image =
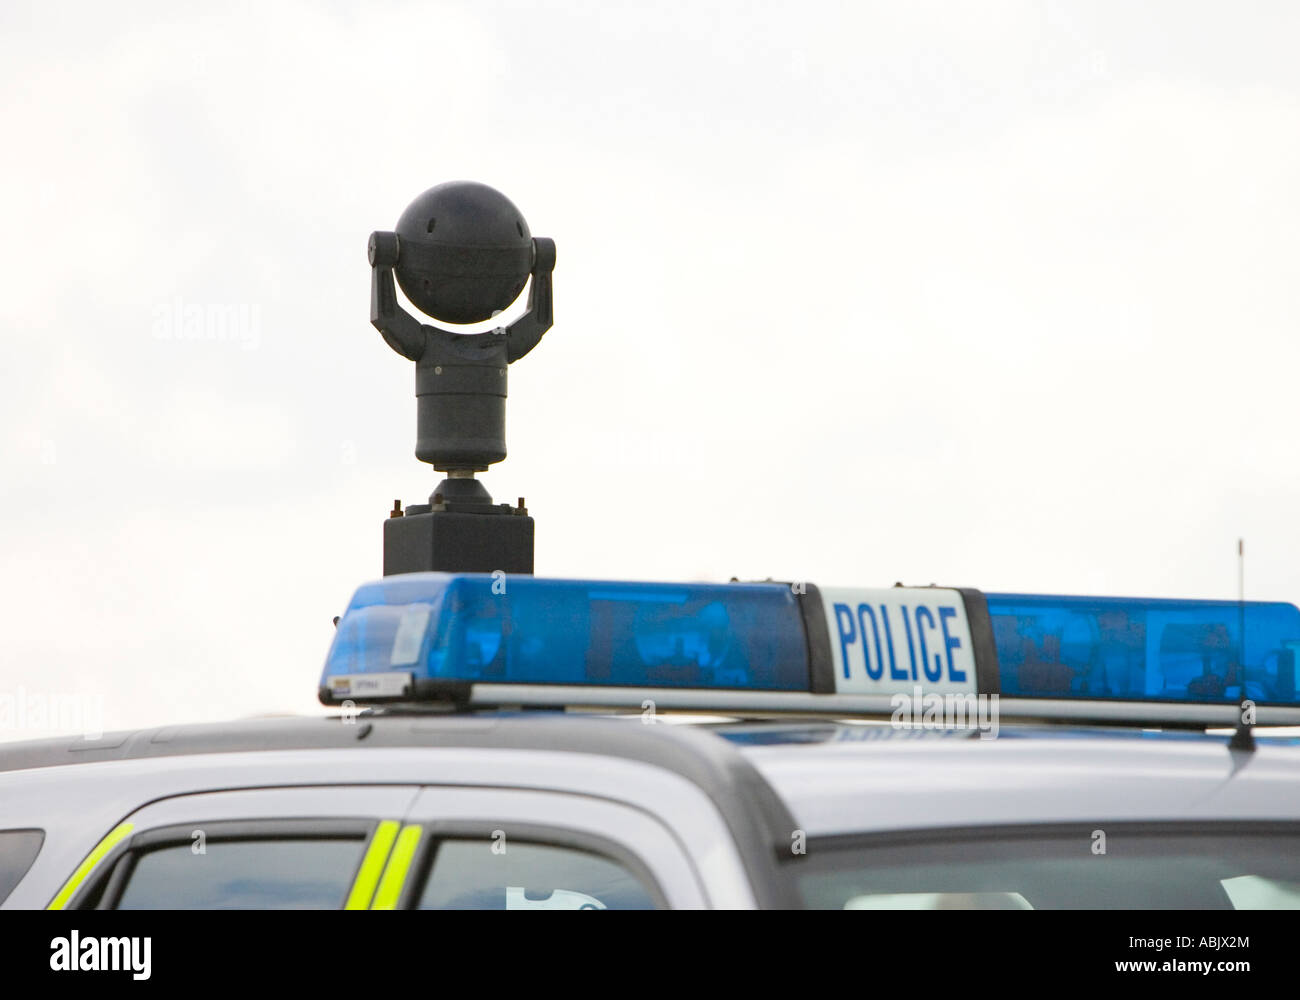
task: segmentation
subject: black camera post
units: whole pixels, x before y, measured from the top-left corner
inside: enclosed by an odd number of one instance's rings
[[[425,571],[533,573],[534,564],[534,525],[521,497],[518,506],[495,503],[475,474],[506,458],[505,417],[508,366],[532,350],[553,323],[551,274],[555,263],[555,242],[532,235],[520,211],[501,193],[480,183],[460,181],[437,185],[417,197],[401,215],[394,232],[372,232],[368,252],[372,269],[371,322],[395,351],[415,363],[418,418],[416,457],[446,475],[425,505],[395,506],[384,526],[383,575]],[[481,333],[461,333],[421,323],[398,305],[393,276],[410,302],[439,323],[463,325],[486,321],[511,306],[531,278],[527,311],[509,326]]]

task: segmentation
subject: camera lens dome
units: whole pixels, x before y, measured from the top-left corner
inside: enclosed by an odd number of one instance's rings
[[[527,253],[532,243],[530,229],[517,207],[499,191],[478,182],[454,181],[437,185],[418,196],[403,212],[395,228],[403,250],[394,274],[403,292],[414,305],[433,318],[455,325],[484,321],[516,300],[524,288],[532,265]]]

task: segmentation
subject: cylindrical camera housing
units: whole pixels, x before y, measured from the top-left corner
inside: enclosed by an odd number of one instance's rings
[[[505,418],[507,387],[507,366],[503,342],[498,350],[476,363],[447,363],[447,352],[432,349],[416,368],[418,417],[416,456],[420,461],[432,464],[436,470],[464,469],[483,470],[506,457]],[[503,341],[503,337],[488,334],[477,336]]]

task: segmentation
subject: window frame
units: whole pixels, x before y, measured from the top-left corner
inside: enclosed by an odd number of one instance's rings
[[[25,864],[21,863],[13,870],[16,876],[6,889],[4,882],[0,882],[0,907],[4,904],[5,900],[16,890],[26,877],[39,857],[45,845],[47,834],[45,829],[31,826],[0,829],[0,839],[6,835],[21,834],[35,835],[37,839],[34,849],[26,859]]]
[[[452,819],[417,822],[422,827],[420,839],[397,904],[397,909],[416,910],[433,867],[439,846],[446,840],[481,841],[487,850],[492,844],[495,830],[507,829],[507,844],[518,843],[559,848],[590,854],[622,867],[639,882],[657,911],[671,909],[667,897],[651,869],[634,851],[612,839],[570,827],[529,822]]]
[[[116,845],[94,873],[69,901],[68,910],[115,910],[142,855],[161,848],[193,844],[193,831],[202,829],[206,843],[316,839],[327,840],[357,840],[359,847],[356,864],[348,875],[347,885],[354,884],[370,842],[381,821],[377,819],[328,817],[310,818],[277,818],[269,817],[170,824],[134,832]],[[347,894],[346,889],[337,909],[343,909]]]

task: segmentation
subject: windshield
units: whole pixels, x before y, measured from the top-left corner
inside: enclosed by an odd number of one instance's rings
[[[1300,829],[1238,825],[1208,833],[1172,826],[1101,824],[1096,828],[921,832],[907,837],[837,838],[810,841],[806,857],[795,862],[795,879],[806,906],[825,909],[1060,909],[1065,908],[1300,909]]]

